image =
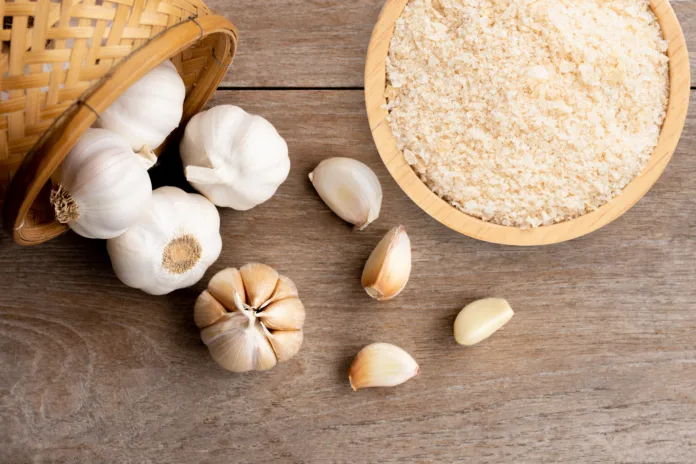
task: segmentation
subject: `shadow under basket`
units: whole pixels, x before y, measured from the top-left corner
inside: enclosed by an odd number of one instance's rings
[[[66,226],[56,221],[49,200],[51,176],[80,137],[117,98],[136,81],[167,59],[171,59],[187,87],[181,126],[202,109],[214,93],[232,61],[237,45],[237,32],[233,24],[224,17],[213,15],[204,3],[198,0],[164,0],[132,1],[86,0],[74,3],[43,0],[19,3],[3,1],[2,55],[0,65],[0,206],[3,212],[3,226],[20,245],[40,244],[66,231]],[[182,131],[175,131],[157,151],[158,156],[166,147]]]

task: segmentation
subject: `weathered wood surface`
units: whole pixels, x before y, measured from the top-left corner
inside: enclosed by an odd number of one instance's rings
[[[427,217],[400,191],[381,164],[370,137],[361,91],[220,92],[213,103],[235,103],[269,118],[288,140],[293,160],[291,176],[271,201],[249,212],[222,211],[223,254],[205,278],[221,268],[257,261],[269,263],[296,280],[308,312],[305,343],[297,358],[266,373],[235,376],[216,367],[200,341],[192,320],[192,303],[205,284],[164,297],[151,297],[122,286],[112,274],[103,243],[68,235],[38,248],[21,249],[2,236],[0,248],[0,463],[49,462],[180,463],[277,462],[694,462],[696,455],[696,167],[696,118],[690,116],[682,142],[668,170],[646,198],[619,220],[592,235],[561,245],[530,249],[491,245],[460,236]],[[386,191],[381,219],[358,234],[332,214],[315,194],[306,176],[319,161],[330,156],[352,156],[374,167]],[[415,251],[412,279],[402,296],[389,303],[372,302],[361,289],[359,278],[364,261],[386,230],[399,223],[408,227]],[[347,381],[347,366],[360,347],[375,340],[394,343],[409,351],[421,365],[422,374],[398,388],[352,392]],[[480,346],[466,349],[455,344],[451,327],[458,310],[469,301],[485,296],[507,297],[517,312],[510,324]]]
[[[240,30],[240,44],[233,68],[223,83],[226,87],[363,87],[364,62],[371,34],[384,0],[212,0],[207,2],[210,7],[231,19]],[[696,30],[696,0],[672,0],[672,4],[686,34],[689,50],[696,50],[696,33],[689,33]],[[692,82],[696,82],[696,54],[691,53]]]

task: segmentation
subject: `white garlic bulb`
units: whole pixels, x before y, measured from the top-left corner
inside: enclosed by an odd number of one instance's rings
[[[357,230],[362,230],[379,217],[382,200],[382,189],[379,180],[375,174],[367,165],[354,159],[338,157],[322,161],[309,176],[310,180],[322,199],[332,211],[344,220],[356,226]]]
[[[156,161],[155,155],[146,150],[136,155],[126,141],[118,135],[105,129],[88,129],[69,153],[53,177],[54,186],[51,195],[51,201],[58,221],[67,225],[79,235],[89,238],[107,239],[119,236],[140,219],[148,208],[152,193],[152,186],[147,171]]]
[[[220,220],[218,212],[214,205],[200,195],[187,193],[175,187],[161,187],[153,192],[150,207],[143,218],[119,237],[107,241],[107,248],[116,275],[125,284],[131,287],[140,289],[152,295],[161,295],[193,285],[201,279],[209,266],[217,260],[221,251]]]
[[[305,308],[299,299],[296,285],[288,278],[279,274],[276,270],[264,264],[250,263],[240,269],[228,268],[214,275],[207,288],[199,297],[194,308],[194,321],[201,330],[202,341],[208,346],[211,356],[222,367],[233,372],[241,372],[266,370],[293,357],[300,349],[303,339],[303,327],[305,320]]]
[[[242,108],[230,105],[220,105],[195,115],[187,125],[180,146],[180,152],[185,170],[185,176],[192,186],[218,206],[231,208],[242,211],[250,209],[270,199],[289,174],[290,166],[287,144],[270,123],[260,116],[247,114]]]
[[[163,143],[167,137],[180,123],[183,113],[183,107],[186,94],[185,85],[172,61],[167,60],[141,78],[123,93],[100,117],[96,125],[113,131],[123,136],[137,153],[145,147],[154,149]]]

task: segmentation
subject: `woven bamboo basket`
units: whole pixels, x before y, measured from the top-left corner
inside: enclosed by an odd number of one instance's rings
[[[55,221],[48,200],[50,177],[85,130],[135,81],[167,59],[171,59],[185,82],[187,91],[182,124],[203,108],[224,76],[236,50],[237,32],[232,23],[223,17],[214,15],[201,0],[31,0],[21,1],[4,0],[0,6],[3,15],[2,54],[0,65],[0,205],[3,210],[3,225],[18,243],[25,245],[38,244],[55,237],[67,229]]]

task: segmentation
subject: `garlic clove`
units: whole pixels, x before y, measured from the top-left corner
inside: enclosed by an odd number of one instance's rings
[[[246,301],[253,309],[258,309],[271,297],[277,286],[279,275],[276,270],[264,264],[255,263],[251,263],[244,266],[240,269],[240,273],[247,296]]]
[[[265,326],[270,329],[283,330],[297,330],[303,327],[305,319],[305,309],[301,301],[296,298],[287,298],[276,302],[267,306],[261,311],[257,313],[257,317],[259,317]]]
[[[270,298],[262,307],[264,307],[276,301],[282,300],[288,298],[298,298],[299,296],[297,288],[293,281],[287,277],[282,275],[279,275],[278,283],[274,292]]]
[[[194,322],[198,328],[203,328],[212,325],[227,314],[226,308],[214,297],[206,290],[202,292],[196,301],[194,308]]]
[[[227,268],[217,273],[211,280],[208,286],[208,291],[223,305],[227,308],[236,308],[234,296],[235,292],[238,293],[242,301],[246,301],[246,295],[240,271],[235,268]]]
[[[362,285],[370,296],[380,301],[385,301],[396,297],[405,287],[409,279],[412,265],[411,256],[411,243],[404,227],[398,226],[391,230],[379,243],[370,256],[365,266],[362,276]]]
[[[454,333],[457,343],[467,346],[472,346],[486,339],[506,324],[513,317],[514,313],[508,302],[506,300],[494,298],[489,298],[476,301],[466,306],[458,315],[454,324]]]
[[[295,356],[300,350],[303,340],[303,330],[283,330],[273,332],[267,331],[267,336],[276,354],[278,362],[284,362]]]
[[[379,180],[373,171],[365,164],[353,159],[340,157],[323,160],[309,176],[310,180],[322,199],[332,211],[344,220],[356,226],[357,230],[362,230],[379,217],[382,200],[382,189]]]
[[[260,324],[241,312],[232,312],[211,326],[204,328],[201,332],[201,339],[206,344],[213,359],[222,367],[233,372],[245,372],[253,370],[266,370],[272,368],[278,362],[274,351]]]
[[[377,387],[390,387],[402,384],[415,376],[419,373],[419,367],[415,360],[404,350],[394,345],[385,343],[375,343],[365,347],[358,353],[349,370],[349,381],[354,391],[364,388]]]

